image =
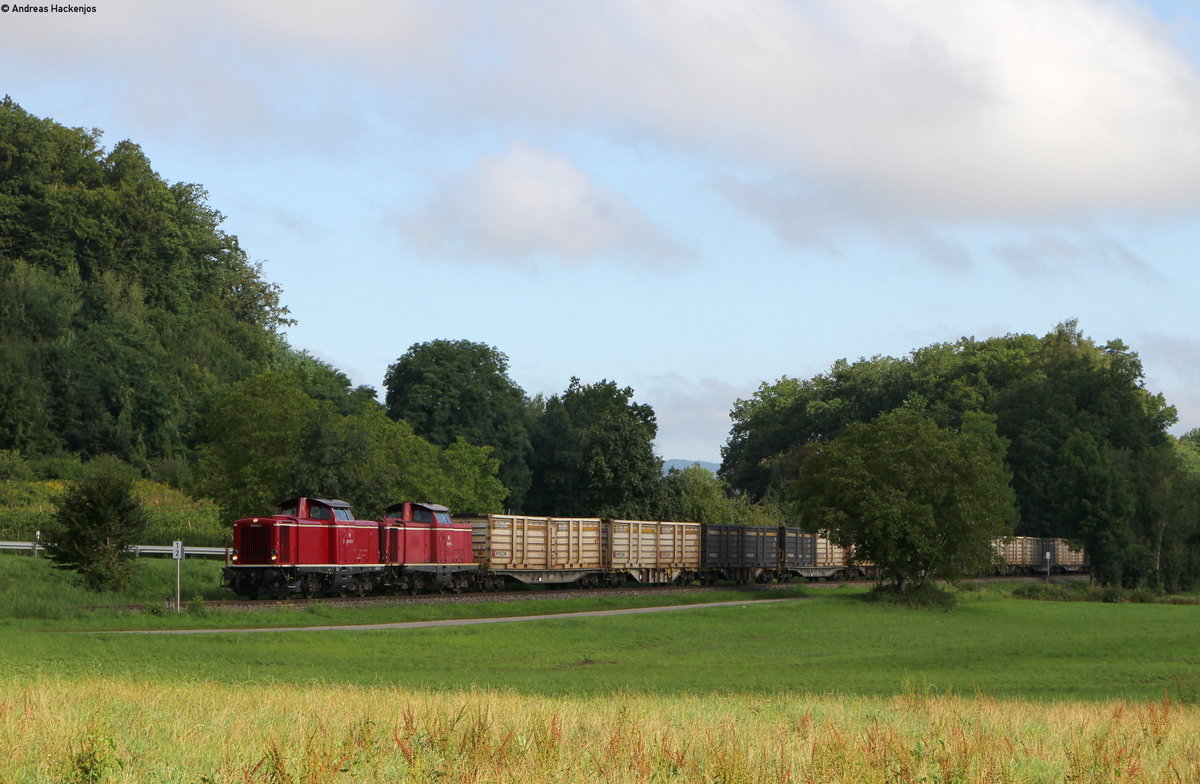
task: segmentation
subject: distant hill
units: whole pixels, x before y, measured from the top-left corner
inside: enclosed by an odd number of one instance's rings
[[[663,460],[663,474],[666,475],[671,469],[681,470],[697,464],[715,474],[720,467],[720,463],[692,460],[678,459]]]

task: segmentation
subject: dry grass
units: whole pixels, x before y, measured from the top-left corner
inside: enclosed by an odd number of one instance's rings
[[[34,683],[0,683],[0,784],[30,781],[318,784],[328,782],[708,782],[724,784],[771,782],[1072,782],[1200,782],[1200,708],[1170,703],[1040,704],[908,694],[886,699],[792,696],[662,697],[628,693],[601,699],[551,698],[494,692],[441,692],[386,688],[225,686],[208,683],[169,685],[108,679],[62,680],[46,678]]]

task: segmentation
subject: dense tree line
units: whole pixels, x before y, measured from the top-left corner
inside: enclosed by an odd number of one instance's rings
[[[1161,396],[1146,391],[1139,357],[1118,339],[1100,345],[1083,335],[1075,322],[1065,322],[1045,336],[1013,335],[979,341],[969,338],[919,349],[902,358],[883,357],[836,363],[829,372],[804,380],[785,378],[762,386],[751,399],[738,401],[721,471],[733,487],[754,498],[773,498],[790,506],[816,526],[823,519],[805,506],[804,494],[815,492],[811,456],[843,438],[852,426],[871,423],[889,412],[909,410],[952,432],[990,427],[992,450],[999,453],[1017,503],[1016,534],[1070,537],[1087,546],[1096,577],[1106,583],[1176,588],[1194,583],[1200,573],[1200,525],[1196,505],[1195,435],[1176,440],[1166,433],[1176,414]]]
[[[0,447],[30,454],[73,453],[88,457],[107,453],[137,464],[184,455],[210,388],[244,377],[269,360],[278,345],[275,329],[287,322],[278,287],[264,281],[234,237],[219,230],[222,216],[206,204],[206,194],[197,184],[165,184],[137,145],[125,140],[107,152],[99,145],[100,131],[66,127],[34,117],[7,98],[0,105],[0,401]]]

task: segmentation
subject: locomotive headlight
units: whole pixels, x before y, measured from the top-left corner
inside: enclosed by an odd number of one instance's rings
[[[271,559],[272,561],[276,561],[278,557],[278,554],[277,550],[273,549],[271,551]]]
[[[235,562],[238,560],[238,555],[235,553],[231,555],[231,560]]]

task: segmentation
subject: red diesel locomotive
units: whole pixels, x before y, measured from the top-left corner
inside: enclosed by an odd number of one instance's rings
[[[238,595],[249,598],[283,598],[296,592],[310,598],[317,594],[364,594],[372,591],[413,592],[426,588],[456,590],[468,587],[479,566],[473,560],[471,526],[453,522],[446,507],[428,503],[406,502],[390,505],[381,521],[357,520],[346,501],[301,497],[283,502],[275,515],[237,520],[234,525],[234,543],[229,565],[224,568],[224,583]]]

